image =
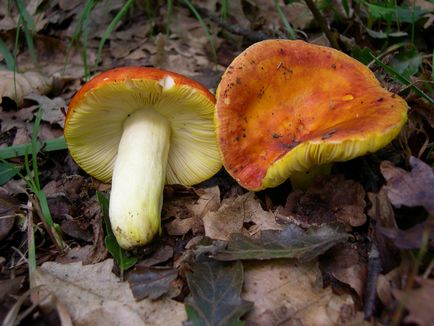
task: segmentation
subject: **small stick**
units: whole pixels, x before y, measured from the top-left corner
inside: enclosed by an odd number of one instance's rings
[[[377,285],[378,277],[382,270],[381,263],[380,255],[377,247],[374,240],[373,242],[372,240],[371,245],[369,252],[368,265],[368,274],[366,286],[366,291],[364,301],[364,314],[365,320],[369,320],[373,316],[375,308],[376,296],[376,289]]]
[[[323,32],[324,32],[332,47],[336,49],[341,50],[336,38],[329,28],[327,23],[325,19],[320,12],[316,6],[313,0],[305,0],[305,2],[308,7],[319,24]]]

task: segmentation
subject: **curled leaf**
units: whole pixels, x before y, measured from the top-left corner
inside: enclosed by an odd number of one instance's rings
[[[42,94],[46,94],[51,90],[52,84],[52,79],[44,76],[36,72],[32,72],[18,73],[11,71],[0,71],[0,105],[2,102],[2,98],[6,97],[10,98],[16,102],[17,106],[21,106],[23,102],[24,97],[32,93]]]

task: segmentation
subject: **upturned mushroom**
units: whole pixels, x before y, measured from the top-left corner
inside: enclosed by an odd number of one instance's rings
[[[71,156],[84,171],[103,182],[112,182],[109,213],[112,228],[117,240],[121,247],[128,249],[149,243],[161,230],[160,217],[163,199],[164,183],[172,184],[193,185],[209,178],[222,167],[216,142],[213,122],[215,98],[209,91],[198,83],[176,73],[151,68],[137,67],[125,67],[110,70],[100,74],[84,85],[71,100],[66,119],[64,133]]]
[[[309,44],[303,41],[267,40],[252,45],[234,59],[225,72],[217,89],[216,118],[216,131],[223,164],[231,176],[247,189],[256,191],[275,186],[296,175],[334,161],[345,161],[380,149],[396,137],[407,118],[407,104],[402,98],[385,90],[367,67],[343,53],[331,48]]]

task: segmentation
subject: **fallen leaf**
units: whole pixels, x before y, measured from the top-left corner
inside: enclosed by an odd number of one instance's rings
[[[386,227],[392,229],[396,229],[397,225],[395,220],[395,216],[393,208],[383,187],[378,193],[368,193],[368,196],[371,206],[368,212],[368,216],[375,221],[372,235],[380,254],[380,258],[382,265],[383,273],[387,273],[399,265],[400,261],[400,255],[399,251],[390,239],[385,236],[381,231],[381,229]]]
[[[335,295],[330,287],[324,289],[320,270],[316,261],[305,264],[300,264],[293,260],[282,259],[264,262],[250,262],[245,264],[245,282],[242,298],[254,302],[254,308],[247,316],[247,324],[253,325],[348,325],[352,322],[358,321],[363,326],[363,316],[356,311],[352,297],[347,294],[341,296]]]
[[[304,227],[308,227],[312,225],[319,225],[329,223],[337,222],[354,227],[363,225],[366,221],[366,217],[364,213],[365,203],[364,199],[365,193],[362,186],[358,183],[352,180],[345,180],[343,176],[337,175],[338,176],[325,177],[315,180],[313,184],[304,192],[300,190],[291,192],[284,208],[279,207],[277,213],[279,217],[296,223]]]
[[[172,221],[164,225],[169,235],[183,235],[192,230],[194,235],[195,234],[203,231],[203,224],[202,219],[209,211],[216,210],[220,205],[220,191],[218,186],[207,188],[201,188],[194,191],[198,197],[194,198],[190,197],[171,200],[165,203],[163,207],[163,220],[172,217],[176,218]]]
[[[213,258],[227,261],[243,259],[264,259],[287,258],[296,258],[302,261],[308,261],[322,254],[338,243],[344,241],[348,238],[348,234],[344,232],[338,227],[333,227],[326,225],[316,228],[312,228],[306,231],[292,224],[288,224],[281,231],[269,230],[262,231],[259,239],[250,238],[241,234],[236,234],[232,235],[230,240],[227,244],[226,248],[218,250],[213,254]]]
[[[418,277],[417,279],[420,286],[419,288],[413,289],[407,293],[401,290],[395,289],[392,292],[397,299],[403,302],[403,303],[410,313],[404,318],[405,323],[413,323],[420,326],[432,326],[434,321],[434,310],[432,307],[432,301],[434,297],[434,279],[425,279]]]
[[[243,266],[240,261],[233,263],[224,263],[213,261],[206,261],[208,262],[194,263],[191,267],[191,272],[186,275],[188,284],[191,294],[185,301],[187,313],[189,318],[187,325],[212,325],[217,326],[238,325],[242,316],[251,309],[253,303],[242,300],[240,295],[243,284]]]
[[[136,302],[127,282],[122,282],[111,272],[113,268],[113,260],[109,259],[101,263],[84,266],[80,263],[62,264],[47,262],[36,269],[32,276],[32,287],[40,287],[37,291],[37,298],[33,298],[33,302],[51,294],[64,304],[72,318],[74,325],[144,325],[181,325],[186,318],[183,305],[170,299],[163,299],[154,302],[148,299]]]
[[[412,168],[411,172],[408,172],[400,168],[395,167],[391,162],[383,161],[380,166],[381,171],[387,182],[384,188],[393,206],[398,208],[403,205],[408,207],[423,206],[430,214],[434,214],[434,172],[433,168],[417,158],[412,156],[409,161]]]
[[[263,230],[278,230],[282,228],[275,220],[275,215],[271,212],[263,210],[259,202],[255,197],[255,193],[249,192],[240,196],[229,198],[224,200],[220,208],[216,211],[209,212],[203,217],[203,221],[205,229],[205,235],[213,239],[228,240],[233,233],[242,233],[244,223],[253,222],[255,225],[248,229],[248,233],[253,234]]]
[[[346,242],[344,243],[338,244],[327,252],[320,260],[321,272],[329,274],[339,281],[351,287],[357,294],[360,300],[363,300],[366,283],[368,269],[367,262],[368,264],[367,257],[366,246],[360,243],[352,243]]]
[[[63,114],[61,109],[67,107],[65,100],[61,97],[57,97],[53,99],[51,99],[45,96],[33,93],[26,96],[23,98],[32,100],[38,103],[39,105],[44,111],[42,118],[42,120],[50,123],[51,124],[57,124],[63,128],[64,126],[65,115]]]
[[[20,201],[13,197],[0,193],[0,241],[6,238],[13,226],[15,221],[15,216],[19,211]]]
[[[152,254],[152,256],[141,261],[134,266],[138,267],[140,266],[143,267],[150,267],[167,261],[173,257],[174,251],[172,247],[167,245],[165,245],[157,250],[156,252]]]
[[[15,73],[11,71],[0,70],[0,105],[3,97],[8,97],[12,99],[16,102],[18,107],[22,105],[24,97],[32,93],[45,94],[49,92],[52,86],[52,79],[44,76],[39,73],[35,72]]]
[[[145,298],[150,298],[151,300],[155,300],[170,292],[172,292],[171,298],[179,293],[173,293],[174,288],[170,285],[178,277],[178,271],[175,269],[161,269],[139,266],[135,266],[132,271],[128,272],[127,277],[131,289],[136,300],[141,300]]]
[[[387,237],[393,240],[397,248],[404,249],[420,249],[424,238],[424,233],[428,231],[428,239],[432,241],[434,238],[434,225],[431,221],[427,221],[422,223],[417,224],[410,228],[405,230],[386,228],[379,227],[379,231]]]

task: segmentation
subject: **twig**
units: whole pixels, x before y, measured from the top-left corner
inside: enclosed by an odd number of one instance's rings
[[[321,30],[324,32],[332,47],[336,49],[341,50],[341,49],[334,34],[331,32],[325,19],[320,12],[316,6],[313,0],[305,0],[305,2],[320,26]]]
[[[253,31],[245,29],[240,26],[236,24],[230,24],[221,19],[220,17],[212,13],[206,9],[195,5],[195,8],[200,15],[207,18],[211,21],[216,24],[220,27],[232,33],[243,36],[250,42],[257,42],[265,40],[274,38],[274,37],[265,33],[261,31]],[[180,3],[185,7],[185,3],[184,5],[181,1]]]
[[[381,263],[380,255],[377,247],[374,240],[373,242],[372,240],[369,254],[368,267],[368,274],[366,288],[366,292],[364,300],[364,316],[366,320],[369,320],[373,315],[375,307],[376,295],[376,289],[377,285],[378,277],[382,270]]]

